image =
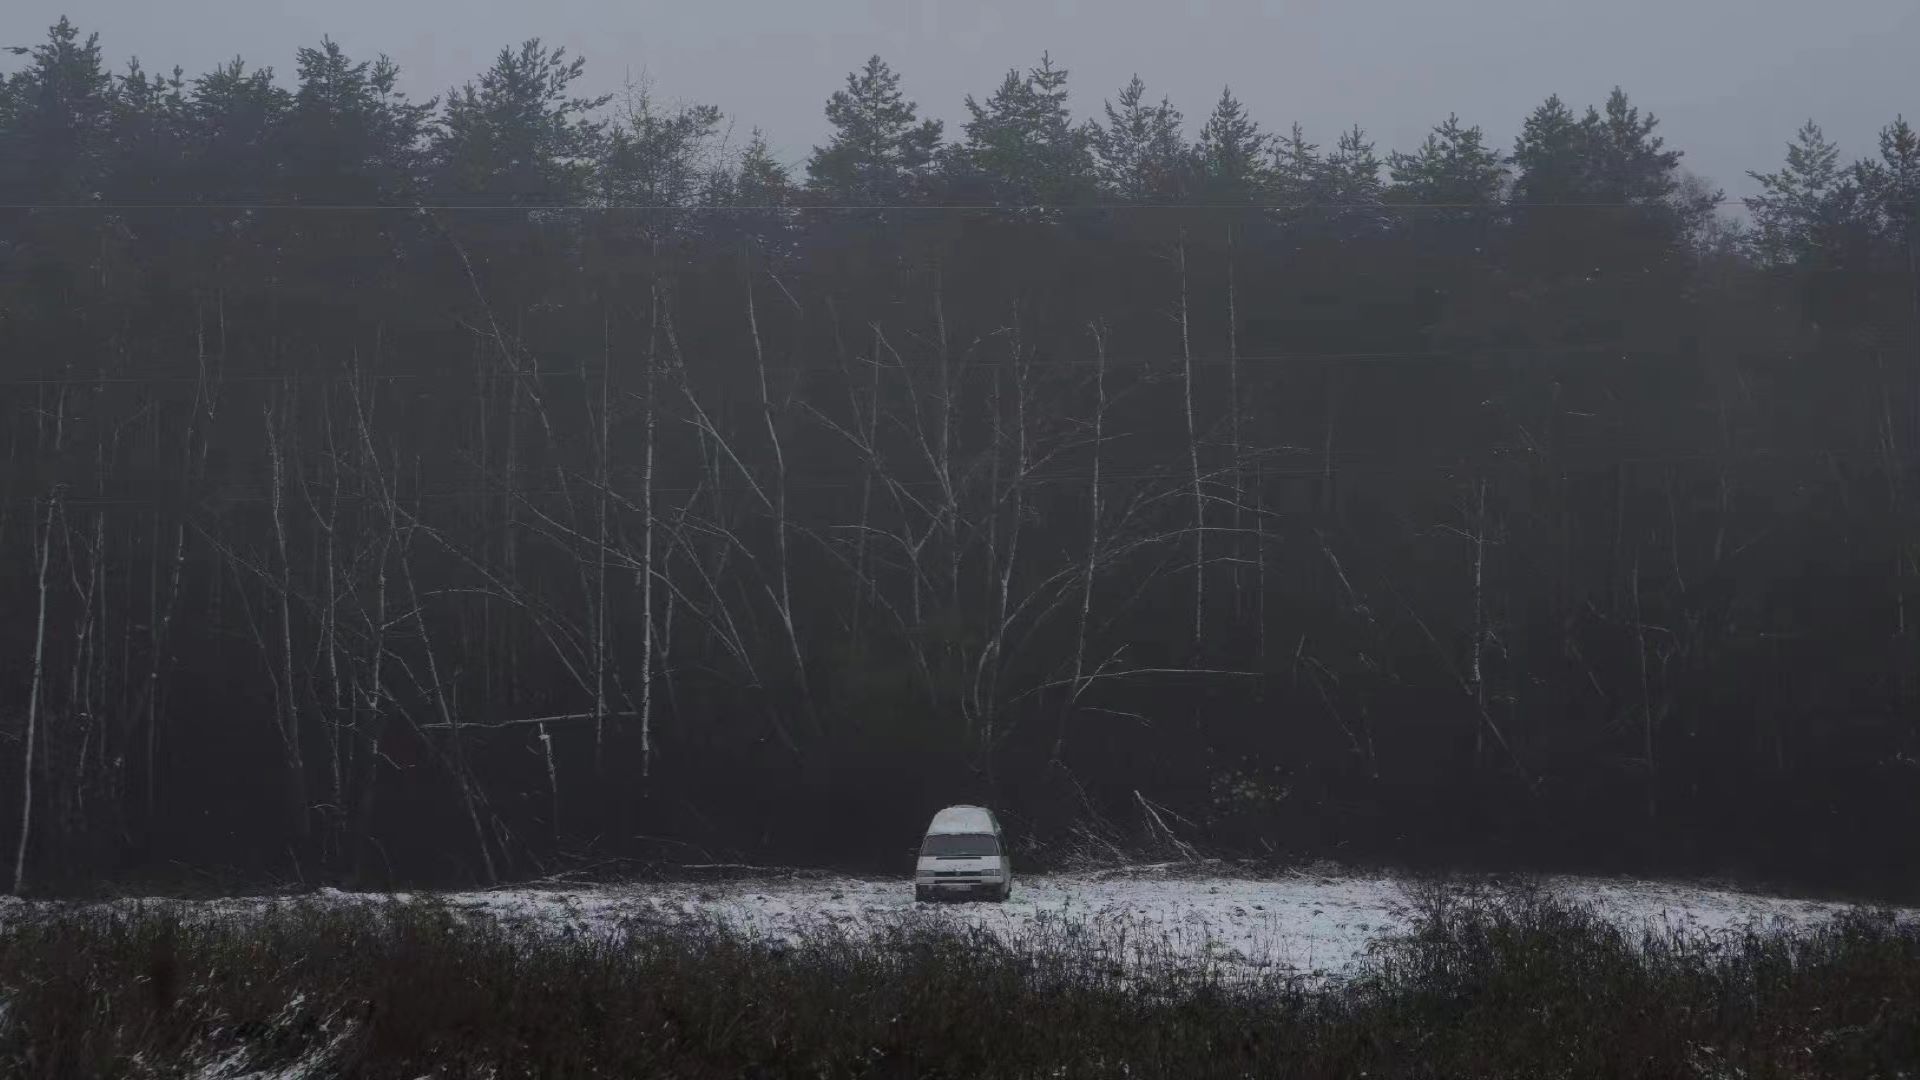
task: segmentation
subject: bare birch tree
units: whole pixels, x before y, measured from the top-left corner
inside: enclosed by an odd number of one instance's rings
[[[288,548],[284,501],[286,481],[285,451],[279,430],[275,426],[272,406],[262,406],[271,478],[269,501],[273,534],[279,569],[274,589],[279,635],[277,695],[278,699],[278,723],[285,773],[287,807],[296,837],[304,840],[311,832],[300,731],[298,689],[294,675],[294,642],[291,611],[293,600],[292,567]]]
[[[41,701],[47,622],[48,568],[51,548],[53,523],[58,510],[59,493],[57,489],[47,500],[47,511],[39,542],[36,581],[38,601],[29,697],[23,741],[21,798],[21,816],[14,862],[12,892],[21,895],[26,883],[26,857],[31,833],[34,792],[34,757]]]
[[[1176,250],[1180,292],[1178,318],[1180,326],[1184,416],[1190,474],[1193,517],[1193,593],[1191,646],[1197,653],[1203,643],[1206,566],[1205,532],[1206,528],[1205,497],[1201,472],[1194,399],[1195,369],[1190,330],[1189,293],[1186,238],[1183,233]]]

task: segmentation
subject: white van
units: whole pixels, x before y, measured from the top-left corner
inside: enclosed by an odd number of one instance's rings
[[[954,895],[984,896],[997,902],[1007,900],[1011,889],[1011,865],[1003,843],[1001,828],[991,811],[979,806],[957,805],[940,810],[929,825],[918,853],[914,883],[916,901],[923,902]]]

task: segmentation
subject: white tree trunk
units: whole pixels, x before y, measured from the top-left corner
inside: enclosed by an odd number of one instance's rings
[[[1485,732],[1486,698],[1483,664],[1483,654],[1487,635],[1484,612],[1484,558],[1486,542],[1485,501],[1485,479],[1477,479],[1476,484],[1476,507],[1473,540],[1474,555],[1473,576],[1473,632],[1470,661],[1470,676],[1478,712],[1475,728],[1475,768],[1483,764]]]
[[[309,826],[309,817],[306,805],[304,768],[299,727],[299,710],[293,660],[294,650],[291,628],[291,567],[288,550],[284,505],[285,461],[280,436],[274,425],[271,408],[263,407],[271,470],[270,506],[276,549],[280,566],[278,586],[278,619],[281,639],[279,680],[281,684],[280,727],[284,763],[287,774],[289,811],[297,837],[306,838]]]
[[[1245,490],[1242,453],[1239,363],[1237,340],[1237,286],[1234,230],[1230,224],[1227,231],[1227,313],[1230,453],[1233,465],[1232,550],[1237,557],[1244,550],[1243,538]],[[1244,616],[1244,599],[1242,559],[1236,557],[1233,561],[1233,589],[1236,620]]]
[[[21,818],[15,857],[12,891],[18,896],[25,885],[25,864],[30,834],[33,799],[33,757],[36,745],[38,715],[41,696],[46,630],[48,585],[47,572],[51,545],[51,531],[57,507],[57,493],[48,500],[46,522],[42,530],[37,576],[38,610],[22,762],[22,787]]]
[[[1190,330],[1186,245],[1184,235],[1177,250],[1180,282],[1180,318],[1183,369],[1184,415],[1187,438],[1193,508],[1194,584],[1192,615],[1192,646],[1197,654],[1203,641],[1206,567],[1205,534],[1205,498],[1202,484],[1194,407],[1195,372],[1191,345]]]
[[[644,438],[642,486],[643,546],[642,556],[643,660],[640,713],[641,762],[643,779],[651,777],[652,751],[652,722],[655,642],[654,623],[655,529],[654,480],[656,424],[657,365],[658,361],[656,327],[659,313],[659,291],[657,277],[650,286],[649,340],[644,377]],[[668,619],[672,615],[670,597]]]
[[[604,769],[604,730],[607,713],[606,671],[608,650],[607,633],[607,533],[609,472],[608,463],[609,404],[608,387],[611,354],[610,345],[603,350],[596,449],[597,463],[597,511],[596,574],[594,610],[594,691],[595,769],[597,775]]]
[[[1086,685],[1087,636],[1097,563],[1101,544],[1102,503],[1101,488],[1105,412],[1107,407],[1106,384],[1106,341],[1104,328],[1096,324],[1091,327],[1096,349],[1096,405],[1093,421],[1093,446],[1091,472],[1089,480],[1089,514],[1087,548],[1081,576],[1081,593],[1077,624],[1074,663],[1069,695],[1052,753],[1053,760],[1058,761],[1062,757],[1066,725]]]
[[[775,490],[773,494],[774,531],[778,596],[778,613],[782,621],[804,707],[811,713],[811,700],[805,663],[798,639],[790,592],[790,564],[788,548],[787,485],[786,461],[770,395],[763,345],[758,325],[751,276],[748,277],[746,293],[748,323],[753,343],[762,416],[774,458],[775,470]]]

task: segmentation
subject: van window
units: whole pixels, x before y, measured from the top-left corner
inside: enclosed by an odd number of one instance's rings
[[[927,856],[996,856],[1000,854],[997,838],[987,834],[933,834],[925,837],[921,854]]]

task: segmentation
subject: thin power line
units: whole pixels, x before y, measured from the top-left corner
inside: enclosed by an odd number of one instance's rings
[[[603,371],[598,364],[583,369],[528,371],[358,373],[320,372],[126,375],[0,379],[0,386],[155,385],[169,383],[229,383],[447,381],[507,380],[529,378],[589,379]],[[1251,354],[1234,357],[1195,357],[1194,366],[1271,365],[1333,361],[1359,363],[1430,359],[1472,360],[1495,356],[1615,355],[1623,359],[1680,355],[1678,350],[1653,352],[1606,346],[1478,346],[1447,349],[1363,352]],[[1171,355],[1163,357],[1106,358],[1052,357],[1015,362],[1010,360],[973,360],[948,366],[959,371],[1027,367],[1093,367],[1104,362],[1109,368],[1186,364],[1186,358]],[[813,374],[838,374],[872,365],[870,360],[858,360],[845,366],[816,364],[773,367],[768,370]],[[880,363],[880,368],[939,368],[937,360]],[[1798,354],[1794,350],[1779,349],[1762,352],[1742,351],[1740,357],[1790,357]],[[638,366],[630,368],[615,367],[609,370],[639,370]]]
[[[57,203],[0,203],[0,210],[169,210],[293,211],[316,212],[562,211],[577,212],[632,211],[667,213],[773,213],[879,211],[928,212],[1086,212],[1196,210],[1291,212],[1310,210],[1383,210],[1387,211],[1468,210],[1491,212],[1514,209],[1675,209],[1667,203],[1605,202],[1395,203],[1321,202],[1282,204],[1187,203],[977,204],[874,204],[683,206],[667,204],[616,204],[600,205],[569,203],[499,204],[436,203],[432,204],[208,202],[198,203],[139,203],[90,201]],[[1725,197],[1700,201],[1694,205],[1732,205],[1743,200]]]
[[[1788,454],[1762,450],[1730,454],[1717,452],[1605,458],[1607,464],[1658,465],[1737,460],[1826,464],[1836,459],[1882,458],[1880,450],[1849,449]],[[240,505],[271,503],[272,495],[247,492],[200,497],[156,498],[61,496],[61,504],[74,507]],[[1442,472],[1491,467],[1486,459],[1465,457],[1447,461],[1394,461],[1336,460],[1332,468],[1335,475],[1356,472],[1389,473]],[[595,490],[591,483],[576,489],[470,489],[411,492],[393,498],[402,505],[421,500],[580,497]],[[1101,472],[1100,483],[1191,483],[1191,473],[1184,469],[1125,473]],[[1258,475],[1263,479],[1280,481],[1324,478],[1328,471],[1323,463],[1307,463],[1289,468],[1262,466]],[[762,488],[732,484],[689,487],[654,487],[655,496],[730,494],[758,495]],[[794,480],[784,485],[790,490],[861,490],[864,480]],[[1062,472],[1028,477],[1021,483],[1044,485],[1092,483],[1092,472]],[[931,478],[894,480],[887,483],[910,488],[940,488],[946,482]],[[1516,450],[1501,454],[1496,447],[1493,452],[1510,466],[1530,466],[1536,463]],[[340,493],[340,502],[384,501],[385,496],[376,493]],[[0,496],[0,502],[23,503],[44,501],[45,495]],[[316,500],[331,501],[337,497],[328,492],[315,494]]]

